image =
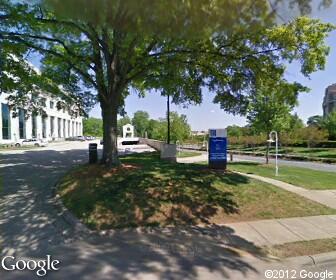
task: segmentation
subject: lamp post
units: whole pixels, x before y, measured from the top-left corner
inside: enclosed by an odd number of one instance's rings
[[[275,162],[275,176],[278,176],[278,135],[277,131],[271,131],[269,135],[269,140],[266,140],[270,143],[275,142],[276,147]],[[275,140],[273,140],[273,136],[272,138],[273,133],[275,136]]]
[[[170,96],[168,93],[167,98],[167,144],[170,144]]]

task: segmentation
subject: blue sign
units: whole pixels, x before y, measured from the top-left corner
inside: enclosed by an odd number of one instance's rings
[[[211,137],[216,137],[216,129],[211,129],[209,135]]]
[[[227,159],[227,138],[225,137],[211,137],[211,135],[210,134],[209,143],[209,161],[226,161]]]

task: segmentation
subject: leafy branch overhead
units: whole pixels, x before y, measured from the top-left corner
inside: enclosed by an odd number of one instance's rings
[[[91,103],[93,94],[101,106],[104,123],[104,154],[110,161],[116,159],[117,112],[122,112],[125,98],[134,90],[142,97],[148,90],[157,90],[170,95],[175,103],[201,103],[206,88],[214,94],[214,99],[225,111],[241,114],[246,112],[250,98],[254,93],[259,81],[276,79],[280,81],[283,77],[286,62],[299,61],[301,65],[301,72],[307,76],[316,70],[323,69],[329,49],[323,41],[334,26],[306,17],[299,17],[289,22],[277,24],[278,17],[281,7],[287,6],[288,2],[283,0],[272,1],[262,0],[226,0],[220,1],[202,0],[198,1],[100,0],[95,1],[83,0],[49,0],[26,3],[1,0],[0,13],[0,37],[1,43],[20,49],[21,58],[28,50],[42,55],[41,66],[42,75],[83,101],[87,98]],[[310,0],[293,1],[290,4],[303,12],[309,12]],[[323,5],[328,5],[330,1],[324,1]]]

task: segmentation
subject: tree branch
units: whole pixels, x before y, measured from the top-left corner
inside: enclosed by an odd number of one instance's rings
[[[45,36],[28,34],[23,34],[15,32],[6,32],[8,33],[3,33],[3,35],[8,35],[9,37],[14,36],[24,37],[34,39],[42,40],[44,41],[58,43],[63,46],[67,53],[74,57],[75,57],[81,60],[82,61],[86,59],[86,57],[79,55],[75,53],[61,40],[57,38],[53,38]],[[89,64],[86,65],[93,70]]]
[[[43,47],[35,45],[25,40],[18,36],[12,35],[8,38],[10,39],[21,43],[28,47],[44,53],[48,53],[49,54],[63,59],[70,67],[74,69],[85,79],[90,82],[93,86],[97,88],[97,84],[96,83],[89,74],[84,72],[83,70],[79,68],[73,63],[68,60],[70,59],[64,59],[64,55],[61,54],[53,50],[43,48]]]

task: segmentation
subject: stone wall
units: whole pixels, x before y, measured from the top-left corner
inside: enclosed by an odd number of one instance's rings
[[[176,155],[177,153],[176,144],[168,144],[162,141],[155,140],[146,138],[139,138],[140,143],[142,144],[146,144],[151,147],[160,152],[161,159],[169,160],[175,162],[176,162]]]

